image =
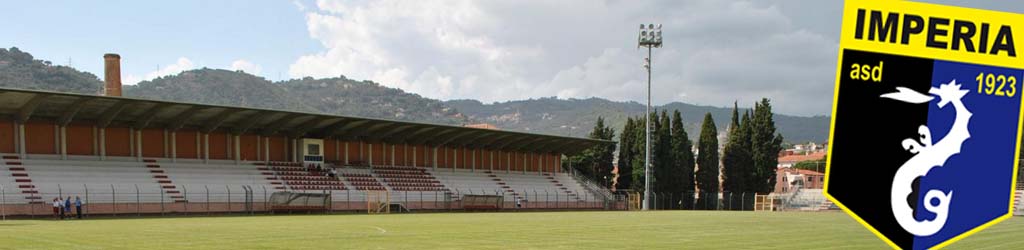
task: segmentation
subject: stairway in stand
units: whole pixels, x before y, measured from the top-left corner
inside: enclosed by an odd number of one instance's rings
[[[151,159],[143,159],[146,167],[161,188],[164,193],[175,202],[187,202],[184,194],[179,191],[176,186],[167,174],[155,160]]]
[[[259,168],[267,180],[270,180],[273,185],[275,185],[275,189],[285,189],[285,185],[293,191],[310,190],[345,190],[347,189],[344,183],[336,177],[327,176],[325,172],[302,166],[301,163],[289,162],[270,162]],[[254,163],[257,165],[264,165],[264,163]]]
[[[819,210],[834,210],[834,204],[831,200],[825,199],[825,200],[818,209]]]
[[[559,187],[559,189],[566,193],[568,196],[572,197],[577,201],[582,201],[582,198],[578,196],[579,195],[570,190],[561,183],[556,179],[549,173],[543,173],[546,179],[550,180],[555,186]]]
[[[513,200],[520,197],[520,194],[518,193],[505,182],[491,171],[484,171],[484,173],[488,174],[488,177],[492,178],[491,180],[495,182],[499,187],[501,187],[503,192],[506,192],[506,194],[510,194],[513,196]]]
[[[267,166],[263,163],[254,163],[258,166],[257,168],[260,172],[263,177],[272,185],[275,191],[280,190],[287,190],[287,185],[277,176],[275,171],[269,166]]]
[[[1016,186],[1019,188],[1015,191],[1014,214],[1017,215],[1024,215],[1024,202],[1024,190],[1020,183]]]
[[[3,161],[7,167],[21,192],[29,204],[44,204],[44,202],[38,191],[32,181],[25,167],[18,156],[3,156]]]

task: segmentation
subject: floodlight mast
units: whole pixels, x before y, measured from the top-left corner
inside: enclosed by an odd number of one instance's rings
[[[653,48],[660,48],[662,45],[662,37],[661,24],[656,25],[652,24],[641,24],[638,45],[638,47],[644,47],[648,48],[648,55],[645,59],[645,63],[644,67],[648,75],[647,96],[645,136],[645,158],[644,165],[645,183],[644,200],[642,204],[642,210],[649,210],[650,206],[652,189],[653,185],[651,179],[651,118],[651,87],[652,53]]]

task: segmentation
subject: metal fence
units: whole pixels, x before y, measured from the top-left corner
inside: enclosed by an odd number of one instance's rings
[[[211,186],[179,185],[174,191],[162,190],[159,186],[91,185],[78,186],[58,186],[47,192],[0,186],[0,215],[6,216],[54,216],[53,201],[58,198],[66,199],[70,198],[73,212],[76,197],[82,200],[84,215],[124,216],[129,215],[182,214],[271,213],[270,196],[276,191],[264,186]],[[621,197],[609,199],[581,190],[569,193],[540,190],[528,190],[512,193],[499,190],[455,190],[448,192],[422,191],[390,191],[388,203],[410,210],[453,211],[462,209],[461,196],[474,194],[499,195],[507,197],[502,205],[502,210],[595,210],[626,209],[625,199]],[[331,200],[328,211],[367,211],[366,191],[350,190],[307,190],[298,192],[330,194]],[[30,199],[26,197],[39,197],[39,199]]]
[[[650,208],[654,210],[730,210],[743,211],[754,210],[755,193],[734,193],[682,192],[675,193],[667,192],[653,192],[651,196]]]

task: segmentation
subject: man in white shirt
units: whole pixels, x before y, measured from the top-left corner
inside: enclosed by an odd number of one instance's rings
[[[52,205],[53,207],[54,220],[55,219],[62,218],[61,215],[62,211],[61,206],[62,208],[62,203],[59,198],[55,198]]]

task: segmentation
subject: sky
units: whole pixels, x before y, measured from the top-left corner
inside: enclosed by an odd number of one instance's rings
[[[572,98],[598,97],[618,101],[646,102],[646,73],[642,67],[647,51],[636,47],[639,23],[663,24],[664,46],[653,51],[652,102],[656,105],[674,102],[719,106],[749,106],[764,97],[771,99],[776,112],[797,115],[828,115],[831,109],[841,15],[842,1],[798,0],[675,0],[653,1],[598,0],[520,1],[420,0],[344,1],[316,0],[124,1],[51,1],[17,1],[5,3],[5,31],[0,33],[1,47],[17,47],[41,59],[101,75],[103,53],[119,53],[122,57],[123,83],[129,84],[203,67],[245,71],[275,81],[306,77],[324,78],[340,76],[379,83],[438,100],[477,99],[485,103],[545,97]],[[961,6],[1024,13],[1024,6],[1014,1],[937,1],[932,2]]]

